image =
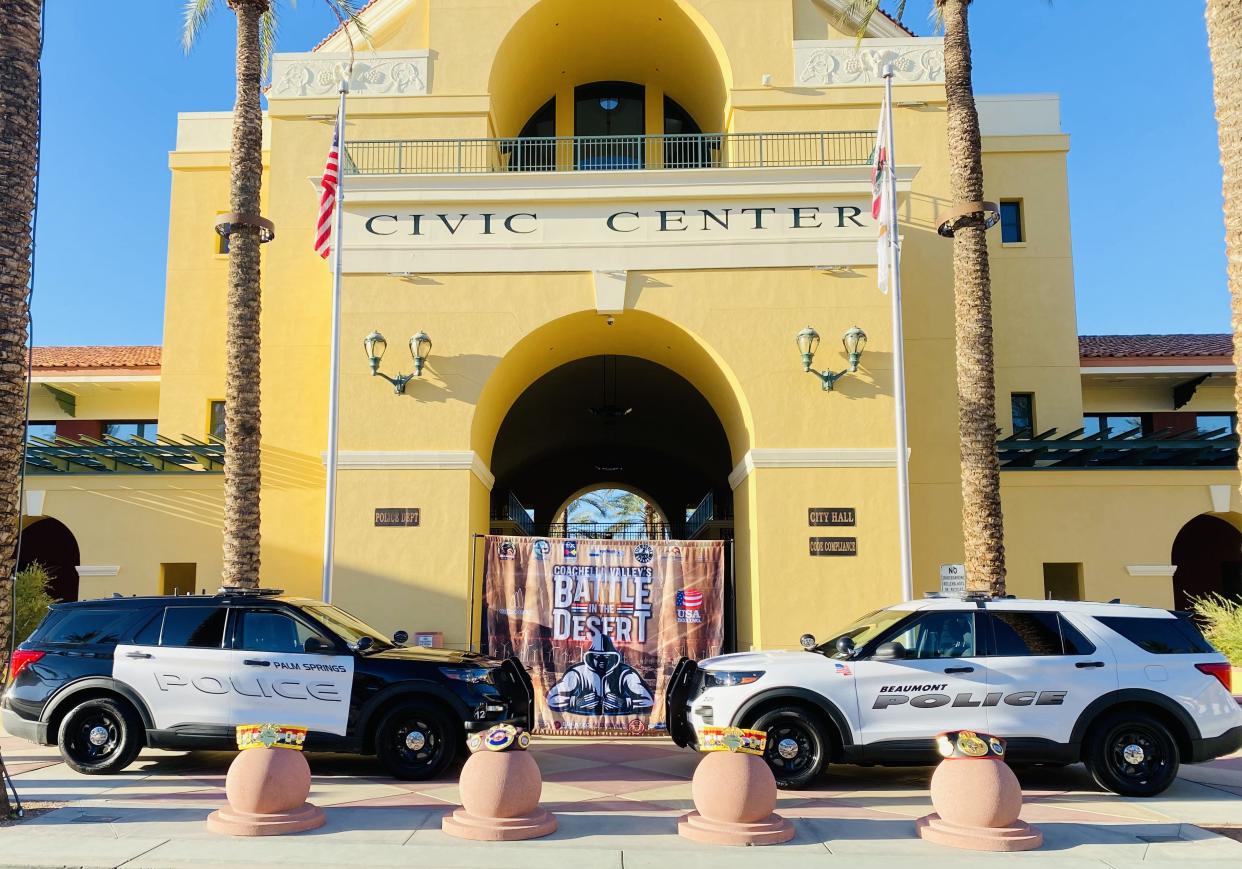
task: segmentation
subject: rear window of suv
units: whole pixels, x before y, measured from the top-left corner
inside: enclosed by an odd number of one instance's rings
[[[132,610],[114,607],[102,608],[87,608],[73,607],[53,611],[42,627],[31,638],[40,643],[73,644],[115,644],[120,642],[122,630],[134,614]]]
[[[1203,637],[1196,626],[1185,618],[1157,618],[1106,616],[1097,616],[1098,621],[1149,653],[1156,654],[1210,654],[1215,651]]]

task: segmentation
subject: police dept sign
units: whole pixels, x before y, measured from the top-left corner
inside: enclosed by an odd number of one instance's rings
[[[487,538],[485,581],[487,651],[494,656],[516,655],[531,674],[536,701],[533,726],[538,733],[628,734],[665,733],[664,709],[656,702],[682,653],[698,658],[720,654],[723,635],[724,542],[720,541],[685,541],[551,540],[521,537]]]

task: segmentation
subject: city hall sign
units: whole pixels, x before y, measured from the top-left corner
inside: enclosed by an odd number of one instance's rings
[[[870,215],[870,199],[852,196],[847,198],[756,199],[640,202],[545,201],[514,203],[403,203],[399,206],[347,202],[344,231],[345,247],[343,270],[353,273],[425,273],[587,271],[603,269],[691,269],[875,264],[876,226]]]

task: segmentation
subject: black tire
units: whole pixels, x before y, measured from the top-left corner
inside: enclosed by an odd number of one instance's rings
[[[829,760],[830,742],[818,717],[797,706],[786,706],[765,711],[754,720],[749,728],[765,731],[768,737],[765,759],[772,771],[778,787],[782,789],[804,789],[820,776]]]
[[[1109,714],[1094,724],[1087,738],[1083,760],[1094,779],[1101,787],[1118,795],[1134,797],[1152,797],[1165,791],[1175,780],[1180,762],[1179,753],[1176,741],[1164,723],[1148,713],[1123,711]]]
[[[451,764],[457,755],[459,745],[462,741],[462,726],[453,722],[443,711],[429,703],[412,702],[397,706],[382,717],[375,733],[375,747],[377,756],[395,778],[406,780],[425,780],[435,778]]]
[[[58,734],[58,747],[62,757],[70,768],[82,774],[99,775],[120,772],[132,763],[143,747],[145,736],[140,718],[130,704],[124,700],[102,697],[85,701],[72,709],[63,719]]]

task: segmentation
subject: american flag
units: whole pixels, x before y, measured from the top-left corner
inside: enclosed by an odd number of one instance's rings
[[[333,142],[327,158],[321,182],[321,193],[314,249],[322,258],[327,259],[331,253],[332,220],[335,208],[335,201],[339,176],[339,126],[334,132]]]
[[[676,593],[676,606],[678,609],[691,610],[696,610],[701,607],[703,600],[703,595],[701,591],[695,590],[683,590]]]

